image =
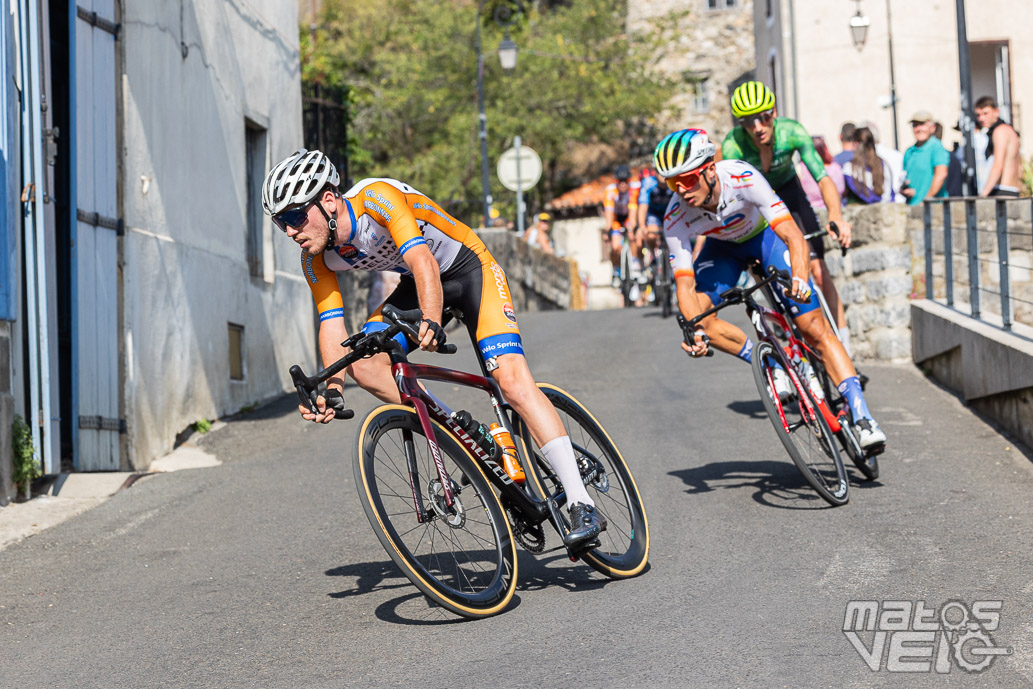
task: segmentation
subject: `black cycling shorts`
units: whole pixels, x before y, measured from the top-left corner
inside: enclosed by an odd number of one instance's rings
[[[774,191],[786,205],[797,225],[805,236],[821,230],[817,217],[796,175],[795,175],[786,183]],[[823,259],[825,255],[824,235],[809,239],[810,249],[810,258],[815,259]]]

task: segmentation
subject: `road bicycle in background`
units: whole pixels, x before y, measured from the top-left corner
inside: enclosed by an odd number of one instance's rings
[[[313,410],[320,385],[353,362],[386,351],[403,403],[382,405],[372,410],[359,425],[354,457],[354,474],[365,513],[384,549],[411,583],[435,603],[466,618],[487,617],[507,609],[517,584],[516,544],[535,554],[546,552],[546,521],[559,533],[562,548],[573,561],[580,559],[609,578],[620,579],[637,575],[647,567],[649,536],[646,514],[633,475],[610,437],[589,411],[571,395],[552,384],[537,384],[559,414],[572,443],[583,482],[609,527],[593,542],[574,548],[567,543],[566,496],[557,477],[532,440],[528,426],[508,404],[479,356],[482,376],[408,361],[404,348],[393,338],[400,333],[417,343],[421,311],[399,311],[387,304],[381,311],[388,328],[377,332],[356,334],[342,344],[352,351],[310,378],[296,365],[289,370],[302,404]],[[421,386],[420,380],[445,382],[481,390],[488,395],[499,427],[490,432],[463,410],[448,414]],[[454,354],[456,347],[446,343],[437,351]],[[447,310],[446,319],[462,316],[457,310]],[[343,409],[337,416],[348,419],[355,412]]]
[[[656,248],[651,250],[652,258],[648,271],[654,297],[654,304],[660,308],[662,318],[667,318],[672,314],[673,306],[674,282],[669,252],[664,232],[661,227],[658,233]]]

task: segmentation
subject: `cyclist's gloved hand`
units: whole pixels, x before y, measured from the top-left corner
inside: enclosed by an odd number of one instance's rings
[[[793,299],[799,302],[806,302],[810,300],[812,292],[809,281],[799,277],[795,276],[792,279],[792,288],[790,295]]]
[[[420,333],[420,348],[429,351],[433,351],[445,344],[446,338],[446,334],[441,325],[430,319],[425,318],[421,320]]]
[[[334,418],[347,418],[345,413],[346,407],[342,391],[332,387],[327,389],[324,395],[325,405],[327,411],[333,411]]]

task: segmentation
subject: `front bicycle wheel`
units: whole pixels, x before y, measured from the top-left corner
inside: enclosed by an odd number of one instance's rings
[[[630,248],[626,240],[622,247],[620,258],[620,285],[624,308],[630,307],[634,304],[630,296],[634,282],[632,278],[631,263],[631,255]]]
[[[806,480],[823,499],[833,506],[843,505],[849,500],[849,486],[845,469],[833,434],[817,407],[806,385],[797,385],[788,374],[792,388],[792,398],[782,403],[774,392],[774,370],[782,365],[770,342],[760,342],[754,349],[752,356],[752,368],[762,403],[783,445]]]
[[[630,470],[613,441],[591,413],[570,394],[552,384],[538,383],[539,387],[556,410],[571,441],[586,488],[600,514],[606,519],[609,527],[599,536],[600,546],[586,552],[582,557],[592,568],[609,577],[616,579],[632,577],[642,572],[647,564],[649,551],[649,537],[648,522],[640,495]],[[539,493],[557,501],[562,509],[566,504],[560,482],[534,444],[526,425],[518,417],[515,429],[529,455],[532,449],[538,472],[527,472],[533,481],[540,474],[544,485],[538,485]]]
[[[383,547],[408,579],[431,600],[454,613],[469,618],[485,617],[502,611],[509,604],[516,587],[517,560],[511,529],[494,492],[467,452],[435,421],[435,434],[454,497],[453,504],[448,506],[433,456],[415,410],[403,405],[384,405],[367,415],[358,433],[354,472],[365,513]],[[422,497],[424,517],[419,520],[414,505],[414,490]]]

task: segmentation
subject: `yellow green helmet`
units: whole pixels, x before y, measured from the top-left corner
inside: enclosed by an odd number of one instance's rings
[[[775,105],[775,94],[761,82],[755,81],[749,81],[738,86],[733,93],[731,99],[731,107],[734,117],[740,118],[766,111],[772,109]]]

